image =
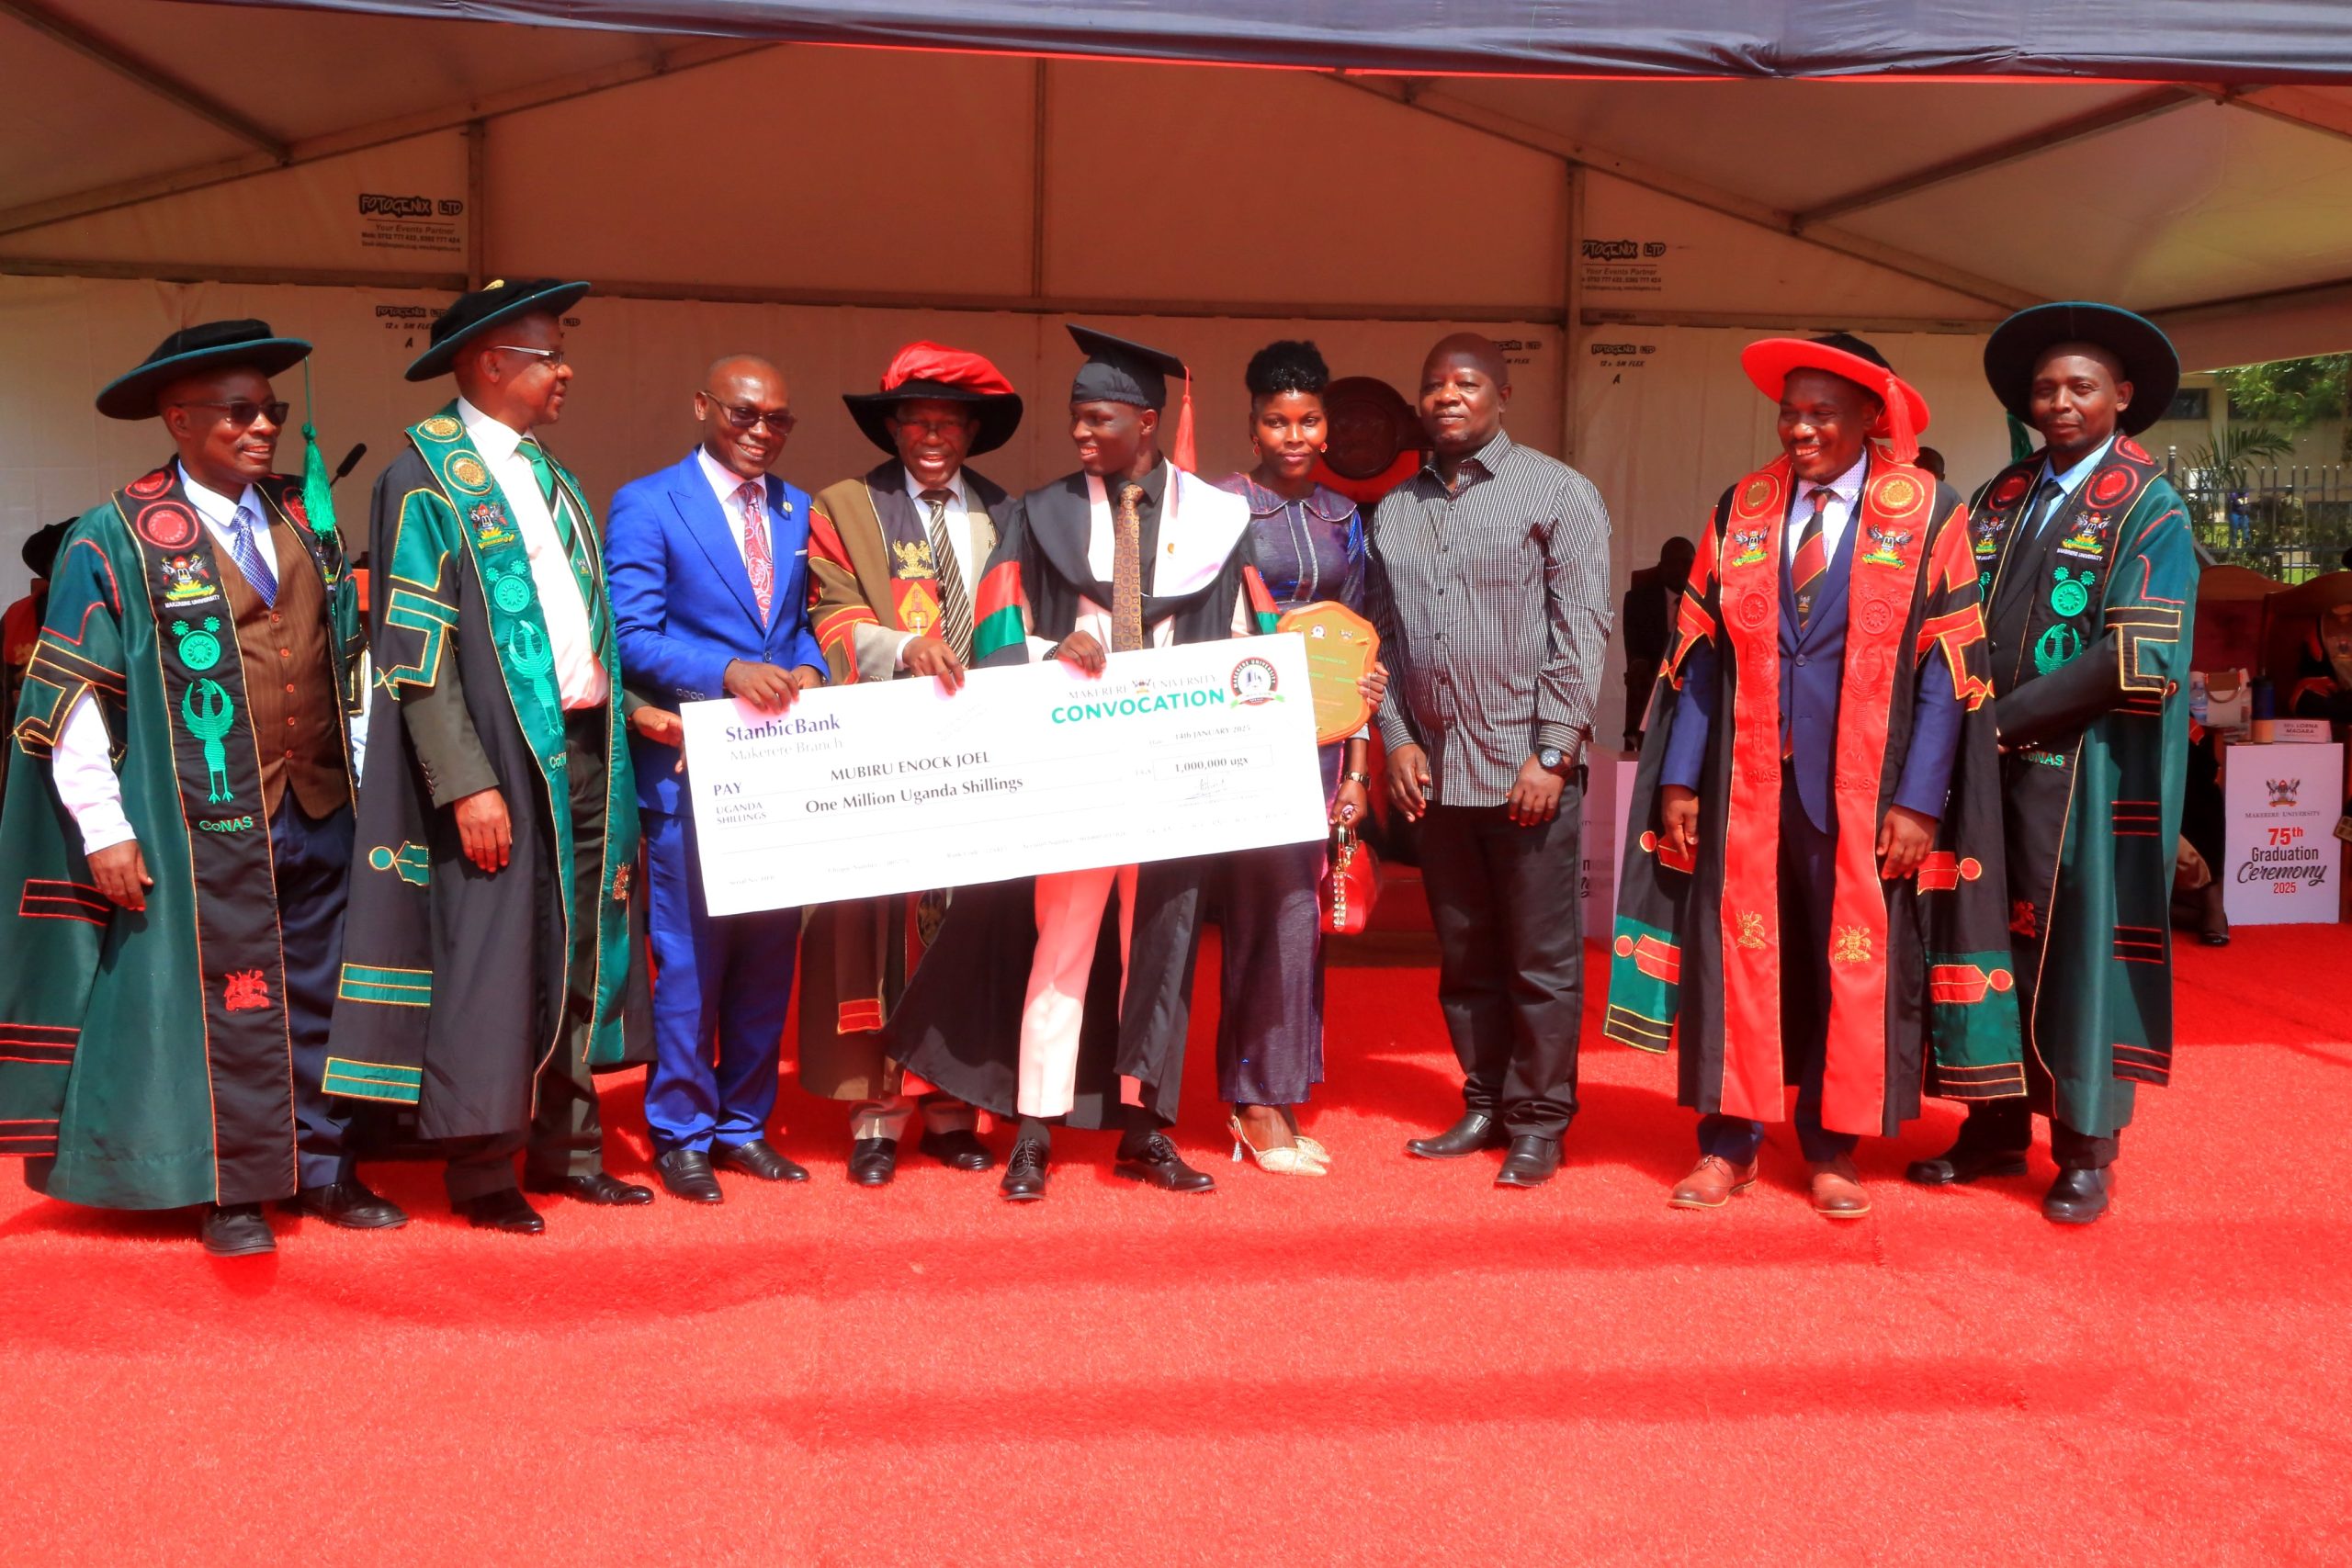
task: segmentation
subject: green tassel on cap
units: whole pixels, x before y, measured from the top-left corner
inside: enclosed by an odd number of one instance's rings
[[[303,479],[303,504],[311,526],[319,535],[331,537],[337,533],[332,498],[332,480],[318,442],[314,422],[315,403],[308,359],[303,364],[305,389],[305,418],[301,429],[304,444]]]

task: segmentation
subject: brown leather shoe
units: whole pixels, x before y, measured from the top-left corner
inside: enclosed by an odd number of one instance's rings
[[[1759,1162],[1753,1158],[1743,1167],[1735,1167],[1718,1156],[1703,1156],[1686,1177],[1673,1189],[1668,1201],[1670,1206],[1688,1209],[1711,1209],[1724,1206],[1733,1195],[1743,1192],[1758,1181]]]
[[[1860,1182],[1851,1157],[1841,1155],[1831,1160],[1810,1162],[1812,1203],[1817,1213],[1827,1218],[1846,1220],[1862,1218],[1871,1212],[1871,1201]]]

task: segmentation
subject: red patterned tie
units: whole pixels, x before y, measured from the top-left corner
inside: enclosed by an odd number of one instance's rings
[[[774,570],[767,530],[763,514],[763,489],[758,482],[746,481],[737,492],[743,511],[746,567],[764,626],[770,618],[774,588]]]
[[[1791,570],[1800,630],[1807,628],[1816,584],[1826,573],[1827,562],[1825,543],[1824,520],[1826,505],[1835,493],[1831,488],[1818,487],[1808,493],[1814,509],[1803,530]]]

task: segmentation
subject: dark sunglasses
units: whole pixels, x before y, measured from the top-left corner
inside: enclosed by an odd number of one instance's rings
[[[225,411],[226,423],[236,429],[249,426],[264,414],[273,425],[284,426],[290,412],[289,404],[284,401],[259,403],[243,400],[228,401],[208,400],[187,400],[172,406],[187,408],[207,408]]]
[[[722,411],[733,428],[748,431],[763,422],[776,434],[789,434],[797,424],[797,417],[788,410],[763,411],[749,405],[735,405],[725,402],[716,395],[706,390],[702,395],[715,407]]]

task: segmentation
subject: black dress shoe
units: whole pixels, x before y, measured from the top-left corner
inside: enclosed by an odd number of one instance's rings
[[[1464,1157],[1479,1151],[1502,1146],[1506,1137],[1499,1124],[1488,1113],[1468,1112],[1444,1133],[1431,1137],[1409,1139],[1405,1146],[1408,1155],[1430,1159],[1449,1159]]]
[[[711,1155],[712,1163],[720,1168],[739,1170],[765,1181],[807,1181],[810,1175],[805,1168],[783,1156],[763,1139],[756,1139],[739,1145],[712,1146]]]
[[[379,1195],[355,1178],[329,1184],[301,1189],[290,1201],[289,1207],[339,1227],[357,1229],[396,1228],[405,1224],[409,1216],[395,1204]]]
[[[1049,1153],[1047,1145],[1033,1139],[1020,1139],[1012,1146],[1000,1187],[1001,1195],[1008,1201],[1022,1201],[1040,1200],[1046,1195]]]
[[[1185,1165],[1171,1141],[1164,1134],[1153,1133],[1138,1155],[1121,1154],[1114,1165],[1114,1177],[1139,1181],[1170,1191],[1193,1193],[1214,1190],[1214,1179],[1207,1173]]]
[[[2018,1176],[2027,1173],[2027,1158],[2025,1150],[1974,1146],[1963,1139],[1939,1157],[1911,1162],[1906,1168],[1905,1179],[1915,1184],[1935,1186],[1970,1183],[1984,1178]]]
[[[655,1169],[663,1188],[673,1197],[695,1203],[713,1204],[723,1202],[723,1191],[713,1172],[708,1156],[700,1150],[680,1148],[663,1152],[656,1157]]]
[[[650,1187],[625,1182],[601,1170],[592,1175],[553,1178],[526,1176],[524,1185],[529,1191],[565,1194],[583,1202],[600,1206],[630,1206],[652,1203],[654,1194]]]
[[[861,1138],[853,1142],[848,1162],[848,1177],[854,1183],[867,1187],[877,1187],[889,1184],[894,1178],[898,1155],[898,1141],[890,1138]]]
[[[2098,1219],[2109,1208],[2111,1184],[2107,1169],[2087,1170],[2062,1169],[2042,1201],[2042,1211],[2046,1219],[2058,1224],[2086,1224]]]
[[[1498,1187],[1533,1188],[1546,1183],[1557,1170],[1562,1157],[1562,1141],[1532,1134],[1510,1137],[1508,1153],[1496,1179]]]
[[[927,1130],[921,1135],[918,1146],[922,1153],[953,1168],[976,1172],[992,1168],[997,1161],[992,1153],[971,1129],[958,1128],[938,1133]]]
[[[537,1235],[545,1232],[545,1222],[517,1190],[508,1187],[464,1201],[457,1206],[472,1226],[514,1234]]]
[[[259,1204],[208,1205],[199,1222],[199,1234],[205,1251],[211,1256],[225,1258],[257,1255],[275,1251],[274,1236]]]

